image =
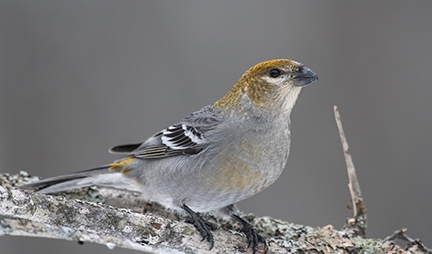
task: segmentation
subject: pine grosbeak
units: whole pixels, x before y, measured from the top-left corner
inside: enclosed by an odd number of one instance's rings
[[[108,165],[71,174],[47,179],[30,184],[24,187],[37,189],[41,193],[50,193],[88,186],[95,186],[113,187],[142,192],[145,199],[157,202],[168,208],[185,211],[191,216],[189,220],[213,248],[214,240],[211,231],[215,229],[215,225],[203,219],[197,212],[219,211],[230,216],[241,224],[254,253],[261,242],[266,249],[265,238],[257,234],[251,225],[236,214],[235,203],[250,197],[266,188],[276,180],[283,170],[288,158],[290,143],[290,114],[302,88],[317,79],[316,74],[300,63],[285,59],[276,59],[257,64],[244,73],[239,80],[226,95],[212,105],[207,106],[193,113],[181,121],[166,128],[140,143],[116,146],[111,149],[111,153],[125,153],[125,157]]]

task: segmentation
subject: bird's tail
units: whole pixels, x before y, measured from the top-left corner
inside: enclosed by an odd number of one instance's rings
[[[112,166],[111,164],[102,166],[77,172],[65,175],[44,179],[36,182],[21,186],[20,188],[31,189],[43,194],[52,193],[86,187],[93,186],[100,186],[112,188],[124,189],[132,191],[139,191],[138,187],[133,182],[133,181],[121,175],[122,173],[109,170]]]

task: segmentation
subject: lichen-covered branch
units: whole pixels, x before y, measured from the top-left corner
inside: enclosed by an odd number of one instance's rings
[[[106,245],[109,248],[118,247],[134,249],[152,253],[176,250],[180,253],[241,253],[250,252],[244,236],[236,231],[237,225],[208,215],[206,218],[218,224],[219,228],[214,232],[215,242],[214,248],[210,252],[207,242],[201,242],[201,237],[192,225],[183,222],[176,216],[155,204],[145,202],[140,198],[139,194],[108,189],[100,189],[96,190],[91,188],[74,192],[62,193],[63,196],[42,195],[14,187],[33,180],[25,171],[17,175],[0,174],[0,235],[15,235],[54,238],[80,242],[92,242]],[[331,226],[320,228],[315,228],[293,224],[266,217],[257,218],[252,215],[242,215],[242,217],[251,222],[261,234],[267,236],[269,247],[268,253],[294,253],[298,252],[307,253],[356,253],[360,251],[399,253],[407,252],[392,242],[355,237],[351,238],[346,232],[336,230]],[[411,253],[423,253],[415,244],[409,247]],[[74,198],[86,199],[91,201],[78,200]],[[124,208],[112,207],[116,205]]]

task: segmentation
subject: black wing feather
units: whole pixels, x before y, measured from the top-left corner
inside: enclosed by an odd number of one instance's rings
[[[109,151],[117,153],[128,153],[136,157],[147,159],[155,159],[174,156],[185,155],[190,155],[199,153],[207,145],[206,133],[214,128],[222,122],[222,118],[219,114],[214,112],[210,106],[207,106],[185,118],[184,120],[165,129],[157,133],[142,143],[123,145],[114,147]]]

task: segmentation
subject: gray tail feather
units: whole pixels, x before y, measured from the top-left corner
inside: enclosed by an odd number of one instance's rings
[[[96,185],[103,185],[103,181],[99,181],[103,178],[113,178],[108,176],[116,173],[109,172],[109,165],[102,166],[73,173],[61,176],[58,176],[41,180],[36,182],[20,186],[20,188],[31,189],[36,191],[40,193],[51,193],[68,190],[85,187]]]

